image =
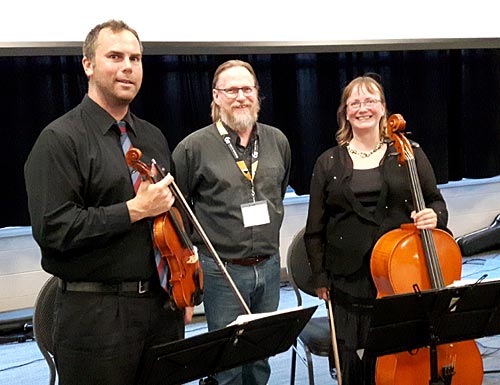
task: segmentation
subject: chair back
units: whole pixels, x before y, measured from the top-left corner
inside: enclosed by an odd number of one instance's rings
[[[53,385],[55,382],[55,374],[56,376],[55,364],[52,356],[53,350],[53,339],[52,334],[54,314],[56,292],[58,284],[58,277],[51,276],[45,283],[40,290],[35,303],[35,307],[33,317],[33,328],[35,340],[42,354],[46,360],[50,370],[50,384]]]
[[[312,272],[307,255],[304,240],[305,227],[303,228],[295,234],[289,247],[287,254],[287,273],[292,285],[301,291],[311,296],[316,297],[316,294],[314,286],[312,282]]]

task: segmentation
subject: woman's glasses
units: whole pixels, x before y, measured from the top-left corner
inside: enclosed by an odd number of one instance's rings
[[[363,101],[355,101],[347,104],[347,106],[353,110],[357,110],[360,109],[363,104],[366,108],[371,108],[376,107],[374,106],[382,100],[374,99],[367,99]]]

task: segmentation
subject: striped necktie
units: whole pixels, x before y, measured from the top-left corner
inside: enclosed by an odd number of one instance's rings
[[[154,245],[155,259],[156,264],[161,286],[168,292],[168,266],[165,258],[162,258],[160,250]],[[132,144],[126,130],[126,121],[118,121],[117,124],[120,130],[120,140],[123,152],[125,155],[132,146]],[[139,172],[131,169],[131,180],[134,187],[134,191],[137,192],[141,182],[141,178],[139,178]]]
[[[126,156],[128,150],[133,146],[127,133],[126,125],[126,121],[117,121],[117,125],[120,131],[120,140],[123,152]],[[139,177],[139,173],[132,169],[130,170],[131,180],[134,187],[134,191],[137,192],[141,182],[141,180]]]

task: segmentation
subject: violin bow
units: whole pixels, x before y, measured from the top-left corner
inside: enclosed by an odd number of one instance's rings
[[[217,265],[225,277],[229,284],[229,285],[240,304],[240,305],[246,314],[252,314],[249,308],[238,289],[235,283],[228,272],[214,247],[208,237],[182,193],[180,189],[173,180],[169,186],[174,196],[178,201],[184,212],[208,249]],[[155,160],[152,158],[152,165],[158,170],[159,174],[162,178],[166,176],[164,173],[158,166]]]

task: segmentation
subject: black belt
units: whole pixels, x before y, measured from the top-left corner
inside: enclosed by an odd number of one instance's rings
[[[237,259],[225,259],[223,260],[225,263],[234,264],[245,266],[252,266],[256,265],[261,262],[270,258],[270,255],[261,255],[257,256],[254,256],[245,258]]]
[[[90,292],[97,293],[116,293],[135,292],[141,294],[145,293],[151,290],[152,286],[151,282],[147,280],[132,282],[109,283],[97,282],[70,282],[59,279],[59,287],[64,291]]]

